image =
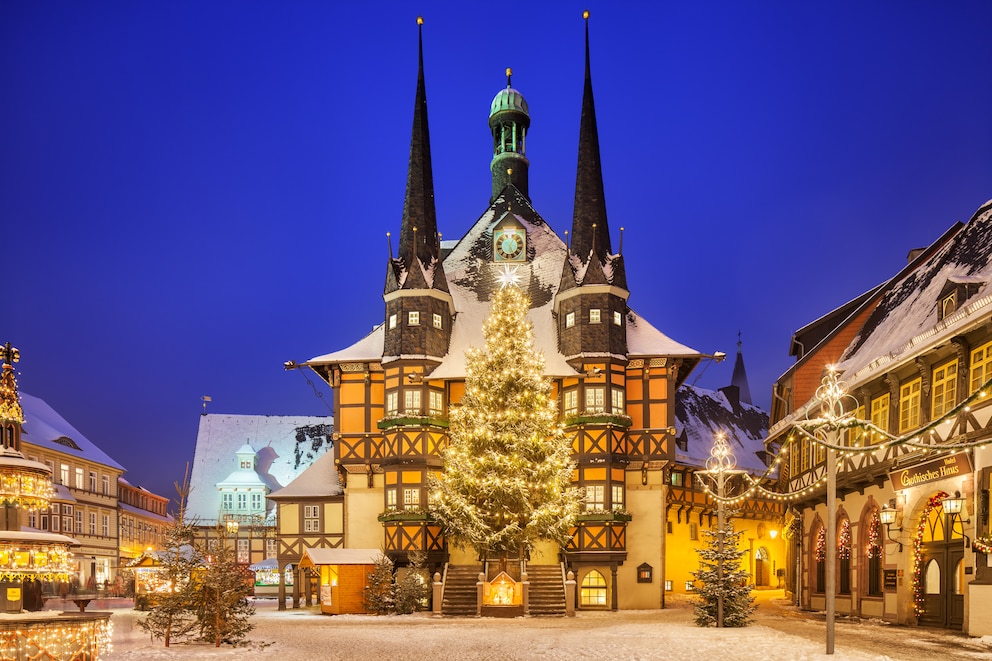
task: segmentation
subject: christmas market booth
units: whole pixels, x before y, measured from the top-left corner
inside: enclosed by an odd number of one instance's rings
[[[277,558],[268,558],[248,566],[249,570],[254,573],[254,597],[277,598],[279,587],[279,571]],[[293,586],[293,572],[288,567],[285,574],[286,586]]]
[[[321,612],[325,614],[359,614],[366,613],[363,600],[363,591],[368,582],[368,575],[374,570],[376,557],[382,553],[377,549],[311,548],[304,550],[299,566],[301,570],[310,569],[319,575],[319,595]]]

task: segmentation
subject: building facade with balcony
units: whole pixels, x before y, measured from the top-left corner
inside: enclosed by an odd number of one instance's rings
[[[894,277],[794,333],[792,346],[797,362],[775,384],[771,427],[767,443],[769,455],[784,451],[779,490],[796,496],[789,517],[789,588],[797,604],[821,610],[825,602],[825,543],[827,527],[835,525],[838,561],[836,590],[838,611],[900,623],[961,629],[975,636],[992,633],[992,576],[988,500],[992,454],[983,445],[992,438],[992,411],[988,389],[992,364],[992,204],[986,202],[966,224],[956,223],[928,248],[912,251],[907,265]],[[846,449],[837,460],[837,519],[826,521],[824,481],[828,448],[796,432],[796,422],[817,414],[816,391],[827,368],[838,370],[847,396],[847,408],[860,423],[846,428],[838,438]]]

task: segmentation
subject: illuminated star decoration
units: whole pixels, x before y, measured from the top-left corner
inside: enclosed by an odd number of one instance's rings
[[[509,286],[519,286],[522,277],[517,272],[519,267],[515,266],[512,267],[506,264],[502,265],[502,272],[497,276],[497,280],[500,284],[500,288],[505,288]]]

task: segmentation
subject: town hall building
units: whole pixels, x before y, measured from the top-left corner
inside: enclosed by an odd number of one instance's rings
[[[421,39],[406,193],[396,252],[388,257],[384,287],[384,315],[370,334],[347,346],[287,368],[312,368],[333,390],[335,429],[333,436],[335,488],[308,495],[298,491],[271,494],[279,509],[280,570],[299,563],[306,548],[318,543],[348,549],[381,549],[400,567],[417,551],[426,553],[428,569],[445,580],[445,613],[460,614],[448,594],[454,594],[458,567],[466,568],[472,591],[480,569],[474,553],[450,546],[430,513],[429,477],[442,470],[449,414],[465,394],[466,349],[483,344],[482,325],[499,284],[496,277],[506,266],[515,267],[523,292],[530,298],[535,348],[542,353],[574,455],[573,483],[586,495],[568,545],[532,554],[521,569],[532,578],[549,575],[560,591],[567,572],[574,574],[577,608],[638,609],[664,607],[666,589],[666,549],[675,516],[669,502],[674,490],[681,494],[677,524],[712,525],[713,504],[690,483],[671,488],[676,460],[676,392],[700,361],[713,358],[667,336],[627,304],[633,290],[650,284],[628,282],[620,241],[616,244],[608,221],[593,95],[587,24],[584,81],[573,219],[560,236],[533,206],[529,192],[527,148],[531,118],[525,97],[508,82],[492,101],[488,124],[492,139],[490,207],[455,241],[441,241],[436,217]],[[752,511],[772,525],[782,519],[781,507],[770,505]],[[379,296],[378,286],[368,282],[366,296]],[[329,470],[323,463],[310,470]]]

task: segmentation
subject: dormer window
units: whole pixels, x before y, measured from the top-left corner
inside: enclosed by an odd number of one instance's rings
[[[939,318],[942,320],[948,317],[955,312],[957,308],[956,299],[957,299],[956,292],[952,292],[952,293],[942,298],[940,302],[940,314]]]
[[[982,288],[986,281],[984,277],[968,276],[951,276],[946,281],[938,297],[938,316],[941,321],[951,316],[957,311],[973,296]]]

